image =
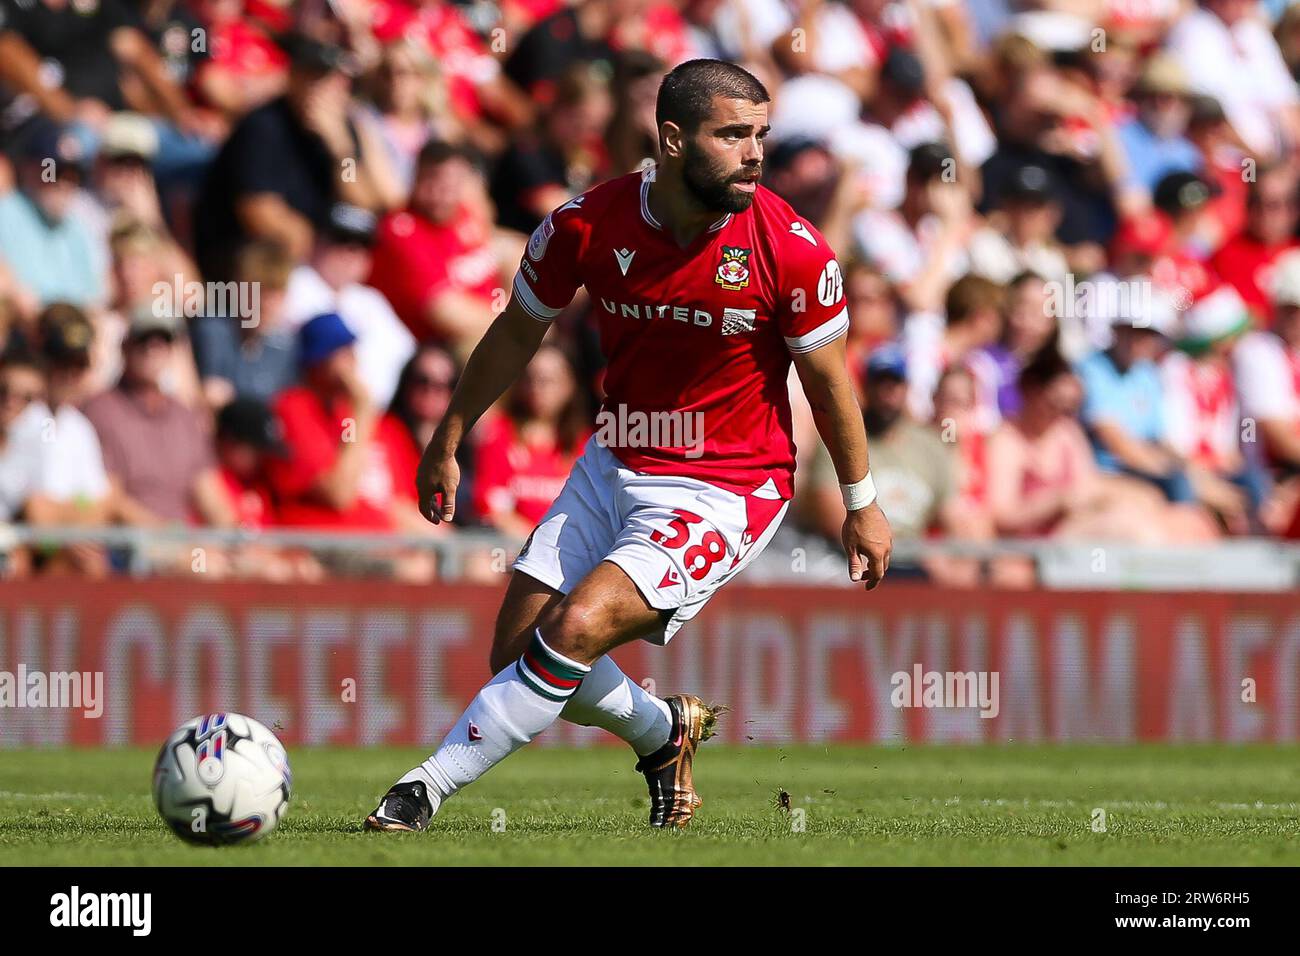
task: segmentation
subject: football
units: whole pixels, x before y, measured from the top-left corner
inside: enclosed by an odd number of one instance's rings
[[[176,835],[187,841],[202,844],[250,843],[266,836],[278,826],[291,796],[292,776],[286,752],[272,731],[257,721],[234,712],[197,716],[175,730],[160,750],[153,772],[153,795],[158,812]]]

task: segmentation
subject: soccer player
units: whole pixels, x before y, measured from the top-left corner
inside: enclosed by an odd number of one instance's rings
[[[716,714],[696,696],[655,697],[623,674],[607,653],[638,638],[663,645],[762,550],[773,535],[792,497],[795,454],[786,379],[793,360],[840,481],[848,513],[841,532],[851,578],[873,589],[888,568],[892,534],[875,498],[864,426],[844,357],[848,320],[839,265],[819,231],[759,184],[770,95],[755,77],[732,63],[701,59],[680,64],[663,79],[657,103],[661,159],[656,166],[603,183],[551,212],[532,235],[514,282],[512,299],[473,352],[446,414],[423,455],[417,477],[419,507],[430,522],[452,520],[459,474],[454,452],[477,419],[525,369],[552,321],[582,285],[590,293],[608,363],[605,400],[593,435],[560,494],[519,553],[498,618],[490,660],[495,677],[483,687],[431,757],[399,779],[365,822],[370,830],[423,830],[442,803],[561,718],[605,729],[631,744],[649,784],[652,827],[685,827],[700,804],[691,775],[696,746],[712,732]]]

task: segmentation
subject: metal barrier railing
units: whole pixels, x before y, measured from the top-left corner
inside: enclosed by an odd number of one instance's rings
[[[1300,544],[1261,538],[1238,538],[1199,547],[1149,547],[1110,542],[1069,542],[1039,539],[979,541],[944,539],[898,540],[894,547],[894,564],[921,564],[934,557],[990,561],[1015,557],[1031,559],[1042,586],[1111,589],[1131,587],[1194,590],[1283,591],[1300,587]],[[54,548],[74,544],[94,544],[130,552],[127,564],[130,574],[149,575],[151,546],[228,549],[253,544],[273,548],[379,556],[400,551],[425,551],[437,556],[439,578],[454,581],[463,577],[467,555],[489,552],[501,558],[513,557],[523,541],[483,528],[462,528],[443,536],[280,529],[253,530],[179,526],[146,529],[126,527],[41,527],[0,524],[0,562],[21,546]],[[781,570],[785,558],[771,546],[764,555],[763,581],[824,585],[834,580]]]

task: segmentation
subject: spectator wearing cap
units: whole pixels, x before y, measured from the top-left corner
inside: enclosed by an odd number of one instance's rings
[[[1191,502],[1195,496],[1186,475],[1185,462],[1170,449],[1163,388],[1157,365],[1173,331],[1172,313],[1155,304],[1150,310],[1139,311],[1140,303],[1132,303],[1113,318],[1111,347],[1088,356],[1076,368],[1086,396],[1080,413],[1102,472],[1110,474],[1127,474],[1156,484],[1171,502]]]
[[[990,212],[987,225],[977,231],[970,241],[971,270],[999,284],[1006,284],[1023,271],[1032,271],[1051,283],[1064,281],[1068,268],[1065,255],[1054,234],[1061,217],[1061,208],[1056,196],[1059,191],[1048,168],[1028,163],[1017,171],[1005,188],[999,206]]]
[[[163,384],[180,331],[180,319],[143,310],[134,315],[123,342],[123,373],[117,386],[88,400],[84,410],[98,434],[113,491],[116,521],[130,526],[147,527],[194,523],[230,528],[234,521],[213,462],[209,426],[200,414],[164,391]]]
[[[391,532],[399,526],[398,510],[415,513],[414,486],[399,481],[401,456],[409,440],[394,421],[381,417],[358,371],[354,334],[337,313],[324,313],[303,324],[298,333],[303,382],[282,392],[272,406],[282,425],[287,455],[268,461],[270,482],[277,498],[279,523],[291,526]]]
[[[235,398],[221,408],[216,417],[215,444],[217,467],[238,526],[247,529],[266,528],[274,523],[273,499],[265,476],[267,456],[283,456],[285,451],[280,424],[267,405],[254,397]]]
[[[1218,275],[1233,285],[1251,310],[1265,326],[1273,316],[1268,293],[1268,279],[1272,266],[1280,256],[1300,246],[1296,238],[1297,228],[1300,223],[1300,200],[1296,173],[1289,164],[1258,167],[1255,181],[1248,186],[1246,222],[1244,229],[1225,243],[1213,256],[1211,263]]]
[[[850,324],[846,339],[846,361],[848,369],[856,371],[863,369],[867,356],[878,347],[896,338],[900,329],[899,302],[894,289],[877,268],[861,259],[851,258],[844,261],[843,266],[845,302],[849,312]],[[860,387],[864,380],[860,374],[855,374],[855,380]]]
[[[183,312],[185,285],[194,275],[192,264],[171,238],[158,228],[130,218],[119,219],[110,236],[112,294],[108,308],[94,312],[95,341],[90,382],[92,393],[110,388],[117,383],[122,371],[122,344],[135,314],[157,311]],[[202,399],[198,376],[184,323],[178,322],[176,328],[179,346],[172,350],[170,361],[162,379],[163,390],[189,407],[200,407]]]
[[[331,204],[340,200],[378,211],[396,201],[381,144],[363,142],[365,131],[353,122],[349,100],[353,63],[343,50],[296,33],[282,41],[291,64],[287,93],[247,114],[236,126],[214,160],[195,210],[195,241],[199,264],[207,279],[226,282],[233,274],[232,252],[251,239],[272,239],[284,245],[298,262],[305,260],[311,251],[315,230],[326,222]],[[345,166],[353,175],[340,175]]]
[[[936,313],[941,309],[945,289],[968,270],[967,244],[978,224],[965,185],[955,177],[956,160],[945,145],[933,142],[911,150],[903,199],[897,210],[867,209],[854,222],[854,237],[863,257],[879,267],[889,281],[897,286],[904,303],[910,311]]]
[[[237,398],[223,407],[216,416],[215,452],[220,478],[238,527],[248,530],[259,530],[275,525],[276,518],[268,471],[268,462],[286,455],[280,423],[265,404],[253,398]],[[324,574],[320,564],[307,552],[270,547],[253,541],[244,543],[229,556],[233,572],[239,577],[276,581],[317,580]]]
[[[389,215],[380,224],[369,283],[383,293],[417,339],[444,342],[459,358],[465,358],[504,305],[506,264],[494,243],[493,227],[481,204],[483,183],[473,163],[463,149],[444,143],[430,143],[422,152],[408,208]]]
[[[255,241],[247,244],[238,254],[235,277],[245,289],[256,289],[257,314],[253,316],[231,315],[204,315],[194,323],[194,354],[205,398],[210,408],[218,409],[238,396],[269,402],[282,391],[297,382],[299,372],[296,330],[286,319],[287,292],[293,267],[292,259],[281,245],[272,241]]]
[[[1118,124],[1116,132],[1127,162],[1130,187],[1151,195],[1162,178],[1174,172],[1198,172],[1202,167],[1202,157],[1185,135],[1190,117],[1189,98],[1191,91],[1185,73],[1177,61],[1165,54],[1157,53],[1148,59],[1132,91],[1136,113]]]
[[[371,272],[377,220],[370,211],[343,203],[333,206],[327,226],[319,232],[310,262],[297,267],[289,278],[285,308],[288,325],[296,329],[312,317],[327,312],[337,312],[357,337],[356,349],[359,373],[375,404],[385,407],[392,399],[400,372],[415,350],[415,340],[382,293],[364,282]]]
[[[66,129],[39,117],[29,126],[15,161],[17,189],[0,196],[0,256],[9,266],[17,283],[42,307],[58,300],[88,308],[102,303],[105,297],[104,251],[96,252],[93,235],[84,222],[71,213],[83,178],[85,153],[76,138]]]
[[[106,121],[86,189],[79,192],[75,212],[86,221],[94,236],[96,252],[107,251],[113,235],[117,230],[136,224],[146,227],[158,236],[158,247],[151,252],[155,270],[170,283],[179,274],[186,280],[197,277],[197,268],[175,238],[164,214],[158,180],[154,170],[161,146],[157,128],[149,118],[137,113],[116,113]],[[174,201],[169,212],[183,233],[189,227],[188,208]]]
[[[995,114],[998,149],[981,169],[982,187],[980,209],[983,213],[1001,206],[1003,193],[1026,165],[1043,167],[1051,173],[1062,212],[1056,238],[1076,256],[1094,245],[1106,242],[1114,228],[1115,215],[1113,198],[1116,174],[1111,147],[1119,148],[1108,134],[1111,126],[1098,118],[1099,108],[1095,96],[1076,83],[1066,83],[1061,73],[1045,61],[1025,63],[1015,82],[1006,87]]]
[[[881,508],[888,514],[896,540],[919,539],[936,527],[952,534],[960,527],[961,517],[957,512],[958,473],[955,454],[933,429],[910,418],[906,412],[909,372],[905,355],[896,345],[888,344],[872,352],[866,363],[864,422],[872,450],[872,471]],[[833,464],[823,446],[819,446],[806,478],[808,494],[798,496],[806,525],[830,540],[837,542],[845,513]],[[924,569],[910,569],[948,584],[945,562],[927,563]],[[951,584],[970,583],[963,577]]]
[[[1293,143],[1300,139],[1300,96],[1270,30],[1256,13],[1259,5],[1255,0],[1199,0],[1198,6],[1175,23],[1166,38],[1169,51],[1192,79],[1198,92],[1212,95],[1220,101],[1234,132],[1249,153],[1267,160],[1277,155],[1283,143]]]
[[[1216,515],[1230,533],[1243,534],[1254,529],[1254,517],[1266,496],[1266,483],[1260,471],[1249,467],[1241,448],[1242,425],[1231,355],[1240,337],[1250,328],[1250,317],[1242,300],[1230,285],[1222,285],[1190,307],[1181,318],[1175,340],[1176,346],[1160,362],[1170,448],[1185,461],[1197,500]]]
[[[1271,327],[1249,332],[1237,345],[1233,357],[1242,414],[1254,423],[1257,440],[1265,461],[1279,481],[1300,491],[1300,254],[1299,250],[1286,253],[1277,260],[1271,290],[1276,316]]]
[[[112,500],[102,450],[94,427],[76,406],[83,399],[90,363],[93,328],[84,314],[71,305],[57,304],[46,309],[40,318],[41,362],[45,373],[42,387],[28,391],[29,406],[11,427],[10,444],[25,464],[27,497],[24,514],[27,523],[37,526],[102,526],[112,519]],[[105,554],[99,546],[78,544],[62,549],[37,549],[38,563],[49,570],[73,570],[100,577],[109,569]]]
[[[1169,220],[1171,233],[1170,240],[1175,257],[1182,264],[1205,263],[1226,238],[1220,235],[1217,222],[1208,215],[1210,204],[1215,195],[1215,186],[1196,172],[1177,171],[1162,177],[1156,186],[1153,195],[1154,207]],[[1178,284],[1187,289],[1195,296],[1206,294],[1209,284],[1208,274],[1201,277],[1182,276]]]

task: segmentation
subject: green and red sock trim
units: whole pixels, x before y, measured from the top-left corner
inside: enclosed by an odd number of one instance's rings
[[[517,674],[524,683],[537,694],[549,700],[563,702],[573,695],[590,668],[556,654],[543,642],[539,630],[535,629],[532,641],[516,665]]]

